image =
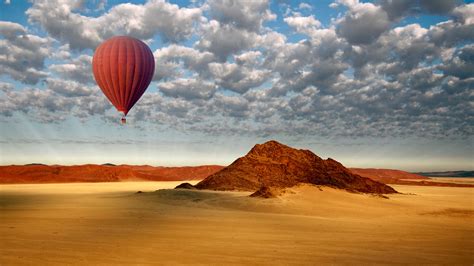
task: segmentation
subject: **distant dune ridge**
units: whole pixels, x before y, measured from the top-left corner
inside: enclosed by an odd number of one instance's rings
[[[323,160],[310,151],[294,149],[274,141],[270,141],[264,144],[258,144],[245,156],[238,159],[228,167],[213,165],[172,167],[141,165],[118,165],[107,163],[101,165],[91,164],[67,166],[36,163],[21,165],[0,166],[0,184],[94,182],[145,181],[166,181],[201,180],[210,177],[199,184],[197,188],[206,188],[218,190],[239,190],[254,191],[261,190],[255,195],[267,195],[278,193],[274,187],[285,187],[302,182],[332,186],[357,191],[369,191],[376,190],[386,191],[385,187],[380,187],[379,183],[426,186],[474,187],[474,185],[447,181],[439,182],[435,179],[431,179],[418,173],[411,173],[399,170],[366,168],[346,168],[336,161],[332,159]],[[469,176],[474,171],[452,171],[445,172],[421,173],[443,176]],[[182,188],[189,188],[193,185],[187,185]],[[360,177],[368,178],[372,180],[360,179]],[[270,185],[274,188],[266,189]],[[375,184],[371,180],[377,181]]]
[[[441,180],[434,179],[414,173],[411,173],[399,170],[388,169],[354,168],[349,168],[353,173],[387,184],[411,185],[424,186],[431,186],[454,187],[474,187],[474,184],[456,182],[451,180],[447,181],[443,181],[439,182]]]
[[[460,171],[454,171],[434,172],[420,172],[416,174],[418,174],[423,176],[434,177],[474,177],[474,170],[466,171],[462,170]]]
[[[357,192],[386,194],[387,193],[397,193],[394,189],[387,185],[355,174],[338,162],[330,158],[326,160],[322,159],[309,150],[300,150],[292,148],[275,141],[269,141],[263,144],[257,144],[250,150],[248,154],[236,160],[232,164],[216,173],[211,175],[196,185],[197,189],[226,190],[257,191],[257,195],[262,194],[266,195],[271,194],[268,189],[261,187],[282,188],[291,187],[303,183],[322,185]]]
[[[373,180],[381,182],[387,184],[397,184],[401,180],[405,179],[416,180],[430,179],[427,177],[416,174],[404,171],[391,169],[385,169],[363,168],[349,168],[350,171],[361,176],[369,178]]]
[[[92,164],[68,166],[33,164],[27,165],[20,165],[0,166],[0,183],[6,184],[11,183],[57,183],[80,182],[102,182],[135,181],[145,180],[148,181],[169,181],[192,180],[200,180],[214,173],[223,168],[224,166],[212,165],[181,167],[157,167],[145,165],[141,166],[121,165],[116,166],[111,164],[98,165]]]

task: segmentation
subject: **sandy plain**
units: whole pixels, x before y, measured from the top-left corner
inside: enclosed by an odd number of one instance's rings
[[[474,178],[468,178],[450,177],[431,177],[431,179],[426,181],[436,182],[451,183],[465,184],[469,184],[474,185]]]
[[[473,265],[474,258],[474,188],[463,188],[393,185],[402,194],[390,195],[389,199],[363,194],[356,194],[330,188],[305,185],[287,189],[286,193],[275,199],[259,199],[246,197],[251,193],[183,190],[166,190],[175,186],[180,182],[122,182],[114,183],[39,184],[33,185],[0,185],[0,265],[53,265],[75,264],[86,265],[135,264],[211,264],[220,265],[243,264],[300,265],[333,264],[439,264]]]

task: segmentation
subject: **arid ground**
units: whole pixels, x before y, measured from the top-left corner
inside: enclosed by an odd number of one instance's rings
[[[400,194],[389,195],[389,199],[365,194],[357,194],[325,187],[303,185],[287,189],[285,195],[272,199],[249,198],[247,192],[219,192],[188,190],[155,190],[175,187],[179,182],[120,182],[112,183],[43,184],[27,185],[0,185],[0,265],[29,264],[33,265],[62,264],[160,263],[168,264],[185,263],[218,264],[295,264],[338,263],[353,264],[382,263],[427,263],[472,265],[474,261],[474,188],[392,185]]]

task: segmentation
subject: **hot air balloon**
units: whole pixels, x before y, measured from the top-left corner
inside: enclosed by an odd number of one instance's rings
[[[155,65],[153,53],[145,43],[135,38],[124,36],[116,36],[105,41],[97,47],[93,57],[92,64],[94,77],[99,87],[111,103],[115,106],[117,110],[123,114],[121,121],[124,125],[126,121],[125,117],[131,109],[143,94],[151,82],[154,72]]]

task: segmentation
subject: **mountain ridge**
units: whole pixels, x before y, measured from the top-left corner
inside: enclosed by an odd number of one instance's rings
[[[392,188],[382,183],[355,174],[338,162],[330,158],[323,160],[311,151],[304,149],[296,149],[280,143],[276,141],[272,140],[262,144],[257,144],[244,156],[237,159],[230,165],[215,173],[198,183],[195,187],[199,189],[226,190],[257,191],[263,187],[284,188],[294,186],[303,183],[328,186],[356,192],[384,194],[387,193],[398,193]]]
[[[417,172],[416,174],[423,176],[430,177],[474,177],[474,170],[457,170],[455,171],[445,171],[425,172]]]
[[[64,166],[60,165],[28,164],[30,165],[16,165],[0,166],[0,184],[42,183],[62,183],[85,182],[109,182],[132,181],[171,181],[194,180],[200,180],[217,171],[223,168],[223,166],[213,165],[174,167],[157,167],[146,165],[118,165],[106,164],[102,165],[92,164]]]
[[[349,168],[350,171],[361,176],[370,178],[370,179],[381,182],[385,184],[396,184],[400,182],[400,180],[429,180],[430,178],[416,174],[400,170],[392,169],[365,168]]]

